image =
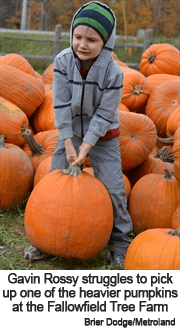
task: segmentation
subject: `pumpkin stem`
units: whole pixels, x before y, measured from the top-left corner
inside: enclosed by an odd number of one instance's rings
[[[156,56],[154,53],[151,53],[148,58],[149,63],[151,64],[155,62]]]
[[[161,159],[164,162],[174,163],[174,156],[172,152],[167,153],[167,152],[169,149],[169,147],[168,146],[164,146],[158,151],[157,155],[153,156],[156,158],[157,158]]]
[[[173,230],[173,229],[169,231],[168,234],[172,234],[171,235],[180,237],[180,230]]]
[[[0,135],[0,148],[4,148],[4,140],[5,136],[4,135]]]
[[[78,177],[78,175],[82,174],[81,170],[79,165],[73,166],[70,164],[67,169],[63,170],[63,173],[66,174],[73,176]]]
[[[173,137],[165,138],[157,137],[157,140],[161,142],[173,145]]]
[[[164,178],[170,180],[172,179],[172,177],[168,169],[164,169],[165,173],[165,174]]]
[[[28,129],[22,128],[22,134],[24,137],[31,151],[33,156],[36,155],[43,155],[44,153],[44,147],[43,149],[42,145],[38,144],[35,140],[33,136],[32,130]]]

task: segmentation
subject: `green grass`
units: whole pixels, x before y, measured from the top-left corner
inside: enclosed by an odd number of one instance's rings
[[[45,42],[25,41],[10,39],[0,39],[0,53],[14,53],[21,54],[40,55],[53,56],[54,50],[54,42]],[[122,62],[131,63],[138,63],[140,62],[143,49],[139,48],[132,48],[132,54],[129,54],[127,47],[115,47],[114,51]],[[36,60],[28,59],[28,60],[35,70],[41,74],[42,74],[52,61]],[[179,48],[179,43],[180,41],[178,37],[173,38],[166,38],[162,36],[152,38],[154,43],[165,43],[163,42],[169,43]],[[16,35],[20,37],[39,38],[51,39],[54,37],[48,35],[42,36],[43,35],[23,34],[19,33]],[[64,42],[60,44],[62,49],[69,47],[69,42]],[[2,32],[1,35],[4,36],[15,36],[15,34]],[[126,42],[126,40],[124,39],[117,39],[116,42]],[[62,36],[62,39],[68,39],[68,36]],[[129,38],[127,42],[131,42],[133,40]],[[144,42],[140,38],[137,42]]]
[[[0,246],[4,247],[4,250],[0,248],[0,270],[113,270],[124,269],[117,266],[111,266],[106,259],[106,257],[108,250],[107,246],[97,257],[87,260],[83,261],[76,259],[68,259],[56,257],[51,257],[45,260],[30,262],[24,258],[24,249],[31,245],[26,235],[24,225],[24,213],[26,202],[25,200],[21,205],[17,207],[13,207],[7,210],[0,210]]]

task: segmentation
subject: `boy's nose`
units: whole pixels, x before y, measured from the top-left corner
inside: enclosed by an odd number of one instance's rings
[[[80,43],[80,45],[82,48],[86,48],[86,41],[82,39]]]

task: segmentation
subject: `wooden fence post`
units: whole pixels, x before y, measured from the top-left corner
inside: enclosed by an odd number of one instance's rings
[[[61,36],[61,28],[62,28],[60,24],[59,24],[55,26],[55,32],[54,47],[54,58],[61,50],[60,40]]]
[[[153,44],[153,29],[147,29],[146,31],[145,29],[144,44],[143,51],[144,51],[148,48]]]

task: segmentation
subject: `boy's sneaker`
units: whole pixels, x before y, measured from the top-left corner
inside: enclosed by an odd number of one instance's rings
[[[107,255],[107,259],[110,263],[112,266],[117,265],[121,266],[119,267],[124,267],[124,257],[121,253],[121,255],[116,253],[112,251],[109,251]]]
[[[40,260],[48,258],[46,257],[50,257],[50,255],[49,254],[40,252],[38,249],[33,246],[30,246],[30,247],[26,249],[24,253],[24,257],[25,259],[33,261],[34,260]]]

